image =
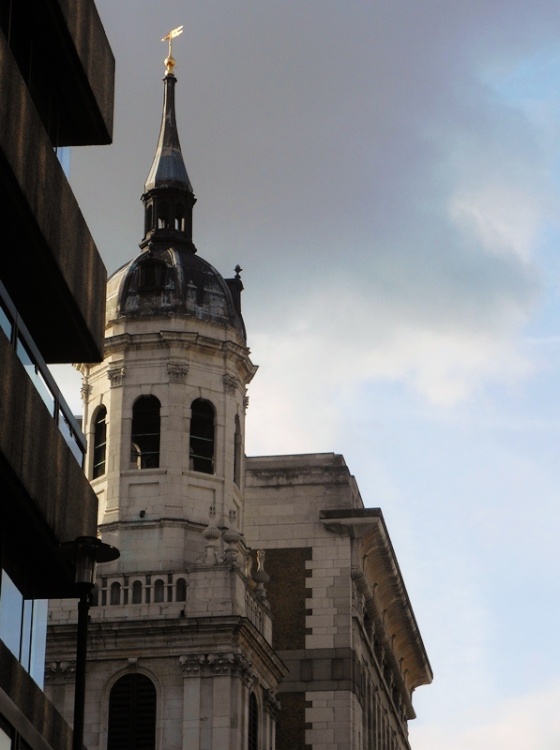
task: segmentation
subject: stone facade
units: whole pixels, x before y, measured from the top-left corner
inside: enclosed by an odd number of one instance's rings
[[[267,589],[274,619],[273,645],[290,671],[280,687],[279,699],[283,705],[286,698],[292,712],[279,713],[277,750],[344,748],[376,750],[404,750],[409,747],[407,721],[415,717],[411,694],[416,687],[431,681],[431,671],[380,509],[365,509],[359,491],[341,456],[329,454],[248,458],[246,466],[246,497],[245,534],[266,552],[266,568],[270,578]]]

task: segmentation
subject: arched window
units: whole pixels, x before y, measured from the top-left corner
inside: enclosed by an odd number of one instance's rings
[[[142,603],[142,585],[141,581],[135,580],[132,586],[132,604],[138,604]]]
[[[214,474],[214,434],[215,430],[214,423],[214,408],[210,401],[203,399],[196,399],[191,406],[190,456],[190,468],[197,471],[209,474]]]
[[[164,601],[164,581],[160,579],[156,579],[154,586],[154,602],[158,603]]]
[[[158,207],[158,228],[163,229],[169,229],[169,208],[167,202],[161,202]]]
[[[252,692],[249,699],[248,733],[248,750],[258,750],[258,740],[259,720],[257,699],[254,693]]]
[[[110,605],[119,605],[120,603],[121,588],[120,583],[116,582],[111,584],[110,593]]]
[[[110,693],[109,702],[108,735],[107,750],[155,750],[156,706],[156,690],[152,681],[144,675],[137,673],[122,676],[113,686]]]
[[[240,419],[238,415],[235,415],[234,449],[234,481],[237,486],[240,487],[241,471],[241,465],[242,445]]]
[[[160,402],[155,396],[140,396],[133,405],[131,447],[131,460],[139,469],[154,468],[159,467],[160,433]]]
[[[92,478],[96,478],[103,475],[106,470],[106,431],[107,411],[105,407],[101,406],[96,412],[94,417],[93,432],[93,459]]]
[[[146,206],[145,217],[145,230],[144,234],[147,235],[153,227],[153,207],[151,203]]]
[[[183,577],[176,580],[176,601],[182,602],[186,601],[186,581]]]

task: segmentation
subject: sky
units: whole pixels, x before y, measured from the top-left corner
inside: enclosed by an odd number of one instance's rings
[[[200,254],[226,276],[242,265],[244,315],[253,360],[260,368],[249,390],[246,447],[248,455],[326,451],[342,453],[358,482],[366,507],[382,507],[434,673],[434,682],[415,691],[417,718],[409,724],[412,750],[557,750],[560,745],[560,543],[559,461],[560,425],[560,257],[560,3],[556,0],[159,0],[97,0],[97,5],[117,61],[114,145],[76,149],[71,154],[71,182],[109,273],[137,254],[143,227],[141,197],[159,132],[166,47],[159,39],[181,23],[185,33],[175,41],[177,114],[183,152],[195,193],[194,240]],[[77,385],[60,372],[72,405]]]

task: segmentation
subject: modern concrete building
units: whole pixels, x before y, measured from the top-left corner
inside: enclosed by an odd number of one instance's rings
[[[97,606],[91,609],[85,742],[90,750],[366,750],[407,750],[413,688],[431,681],[431,671],[380,510],[365,507],[341,456],[321,455],[245,458],[244,447],[247,388],[256,371],[250,357],[241,310],[240,268],[227,280],[198,255],[192,239],[192,216],[195,198],[182,155],[176,123],[174,60],[167,58],[161,133],[142,196],[145,218],[141,252],[108,281],[105,354],[103,363],[83,365],[84,423],[88,441],[87,472],[99,500],[99,531],[104,541],[121,549],[121,559],[106,565],[98,577]],[[48,694],[70,719],[73,690],[73,644],[75,608],[62,600],[51,606],[46,678]]]
[[[56,552],[60,543],[96,533],[97,498],[82,470],[85,441],[47,369],[46,363],[101,360],[103,352],[105,269],[56,154],[65,146],[110,143],[112,128],[114,59],[94,4],[91,0],[0,0],[0,202],[4,226],[11,235],[0,257],[0,748],[70,748],[71,730],[42,692],[47,613],[46,598],[74,596],[73,570],[62,563]]]

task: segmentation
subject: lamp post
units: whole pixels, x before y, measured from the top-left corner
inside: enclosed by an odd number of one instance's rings
[[[75,541],[62,544],[64,557],[74,564],[75,572],[75,581],[80,597],[78,605],[78,618],[76,660],[74,713],[72,750],[83,750],[83,745],[87,643],[88,624],[91,593],[95,583],[95,574],[96,564],[116,560],[120,555],[119,550],[95,537],[84,536],[78,537]]]

